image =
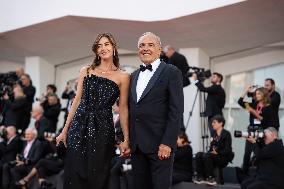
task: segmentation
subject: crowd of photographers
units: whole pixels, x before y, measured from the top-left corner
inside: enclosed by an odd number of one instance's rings
[[[58,173],[63,169],[64,151],[55,145],[55,141],[58,118],[61,110],[68,114],[68,106],[74,97],[75,93],[68,84],[62,95],[62,99],[67,99],[68,104],[66,108],[62,109],[59,97],[56,94],[57,87],[52,84],[47,85],[46,90],[40,97],[35,97],[36,90],[32,83],[30,76],[21,69],[18,69],[14,72],[0,74],[0,111],[1,115],[0,124],[0,178],[1,188],[5,189],[18,188],[25,188],[31,181],[36,182],[44,188],[50,185],[45,179],[50,176]],[[31,117],[35,122],[30,123]],[[34,98],[36,101],[34,104]]]
[[[64,167],[64,150],[62,146],[56,147],[54,142],[58,119],[61,110],[65,111],[65,120],[75,94],[68,83],[61,97],[68,100],[66,108],[61,109],[60,99],[56,94],[57,87],[51,84],[47,86],[45,93],[36,98],[37,103],[34,103],[35,91],[30,76],[20,69],[13,73],[1,74],[0,79],[1,84],[0,89],[1,98],[0,103],[1,120],[0,135],[1,139],[0,146],[0,178],[3,188],[24,188],[34,180],[46,189],[52,185],[47,179],[50,175],[58,174]],[[224,129],[225,121],[222,112],[225,104],[226,94],[221,84],[223,80],[222,74],[215,72],[211,74],[210,70],[196,67],[189,67],[185,57],[169,45],[164,48],[163,60],[178,67],[182,71],[184,87],[194,83],[198,90],[207,94],[205,101],[204,117],[208,117],[208,126],[212,140],[207,151],[197,153],[194,158],[188,137],[184,128],[182,128],[177,140],[177,150],[175,154],[172,183],[175,184],[183,181],[194,182],[198,184],[217,185],[217,179],[214,171],[216,167],[221,169],[227,166],[233,159],[232,140],[230,132]],[[243,189],[264,188],[276,188],[284,184],[282,178],[284,174],[284,149],[282,141],[278,137],[278,131],[280,126],[278,113],[281,100],[280,94],[275,91],[275,82],[271,77],[264,80],[264,87],[252,85],[246,88],[243,95],[238,100],[239,105],[249,113],[249,123],[246,131],[235,131],[234,136],[246,138],[242,168],[237,169],[237,175]],[[127,184],[128,188],[135,188],[131,182],[131,159],[120,157],[117,148],[117,155],[113,158],[109,188],[120,189],[122,175]],[[123,138],[119,118],[119,100],[113,105],[114,123],[117,145]],[[203,81],[211,77],[211,86],[205,87]],[[30,117],[35,120],[34,127],[29,127]],[[251,166],[256,167],[253,172]]]

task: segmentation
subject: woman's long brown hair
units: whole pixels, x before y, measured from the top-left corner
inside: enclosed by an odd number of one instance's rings
[[[265,106],[269,105],[271,100],[270,99],[269,94],[267,89],[263,87],[259,87],[261,88],[257,88],[256,91],[257,92],[258,91],[262,94],[263,98],[263,102]]]
[[[116,42],[113,36],[109,33],[101,33],[103,34],[99,34],[96,38],[93,45],[92,46],[92,50],[95,54],[95,58],[93,62],[89,68],[93,70],[95,69],[95,67],[100,65],[101,64],[101,60],[98,54],[97,53],[98,46],[99,42],[102,37],[106,37],[109,41],[113,47],[114,50],[113,55],[113,62],[116,67],[119,68],[120,64],[119,63],[119,59],[118,55],[117,46]]]

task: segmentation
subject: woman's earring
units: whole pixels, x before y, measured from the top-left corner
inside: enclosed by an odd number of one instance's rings
[[[113,52],[113,56],[115,56],[115,49]]]

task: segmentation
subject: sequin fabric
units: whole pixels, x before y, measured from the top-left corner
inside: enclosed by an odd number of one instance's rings
[[[81,100],[71,123],[67,138],[67,153],[65,170],[67,176],[65,179],[65,184],[64,188],[75,188],[84,183],[78,183],[76,176],[77,175],[87,180],[84,181],[88,188],[95,185],[97,189],[101,184],[102,188],[106,179],[104,175],[108,175],[109,170],[108,168],[113,154],[115,141],[115,135],[113,122],[112,107],[116,100],[119,96],[120,92],[118,85],[113,81],[106,78],[97,76],[92,74],[84,78],[83,85],[83,90]]]

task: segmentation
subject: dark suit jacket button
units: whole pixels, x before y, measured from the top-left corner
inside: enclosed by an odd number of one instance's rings
[[[136,105],[136,108],[139,108],[139,105]]]
[[[135,121],[138,122],[141,120],[137,118],[136,117]]]

